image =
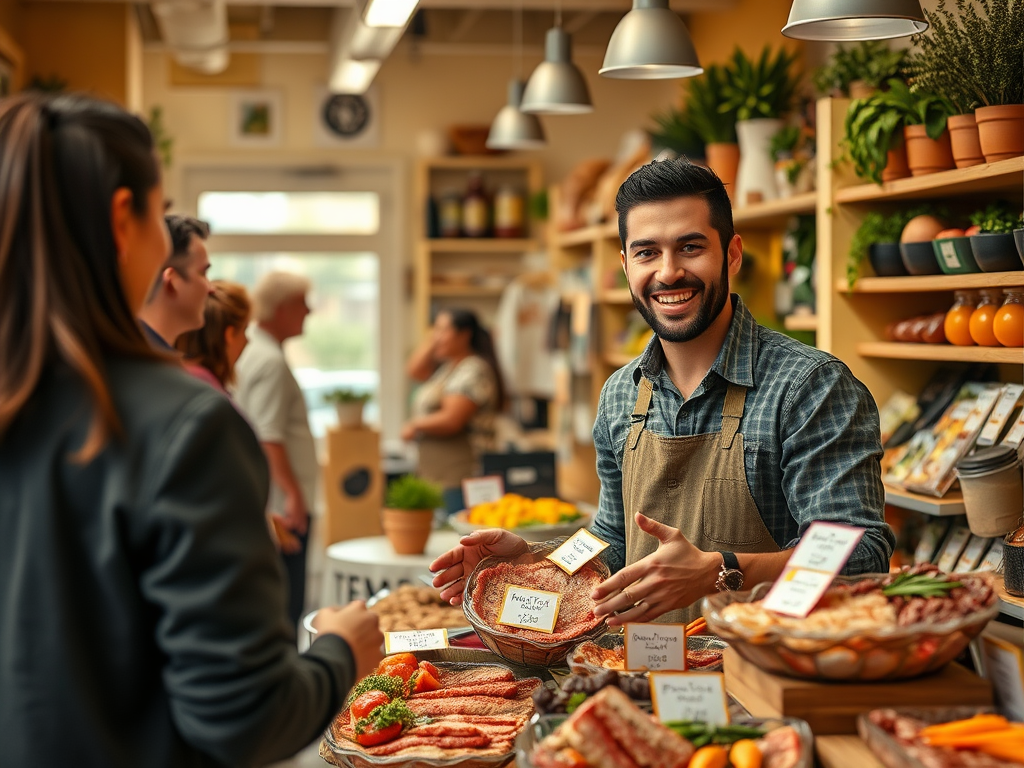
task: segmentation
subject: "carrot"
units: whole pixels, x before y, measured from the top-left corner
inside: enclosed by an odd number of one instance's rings
[[[734,768],[761,768],[763,756],[756,742],[750,739],[741,739],[733,744],[729,752],[729,761]]]
[[[725,768],[728,760],[728,754],[723,746],[716,745],[707,745],[697,750],[692,756],[687,768]]]
[[[921,738],[930,739],[934,737],[940,737],[976,734],[994,730],[1000,730],[1006,728],[1008,723],[1007,719],[1003,716],[991,714],[980,714],[970,718],[926,727],[918,733]]]
[[[969,748],[978,748],[986,744],[997,742],[1019,742],[1024,755],[1024,728],[1008,726],[1002,729],[958,736],[934,737],[927,740],[928,744],[935,746],[942,746],[960,749]]]
[[[976,749],[979,751],[991,756],[1008,760],[1014,762],[1020,762],[1024,753],[1024,740],[1020,740],[1008,739],[1004,740],[1000,739],[992,742],[980,745]]]
[[[686,626],[684,632],[685,636],[689,636],[697,634],[705,629],[707,625],[705,620],[702,617],[695,620]]]

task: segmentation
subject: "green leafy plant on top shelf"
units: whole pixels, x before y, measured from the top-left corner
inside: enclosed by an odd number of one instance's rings
[[[998,234],[1012,233],[1020,224],[1024,217],[1018,217],[1009,203],[1005,201],[998,201],[988,205],[983,209],[968,216],[971,224],[979,227],[982,232]]]
[[[736,110],[725,104],[724,90],[726,82],[726,74],[724,68],[712,63],[701,76],[689,79],[684,104],[687,120],[705,144],[718,143],[733,143],[737,141],[735,126],[736,120]]]
[[[909,71],[916,84],[922,88],[947,96],[961,113],[967,113],[977,107],[1024,103],[1024,2],[1020,0],[954,0],[955,11],[951,10],[946,0],[941,0],[934,11],[924,11],[930,25],[928,31],[912,37],[914,51],[909,62]]]
[[[339,388],[324,394],[323,398],[326,403],[338,404],[357,403],[365,403],[372,399],[372,393],[360,392],[345,388]]]
[[[847,258],[846,270],[847,284],[851,290],[860,273],[860,267],[870,248],[873,244],[899,242],[902,231],[911,219],[924,214],[937,215],[946,211],[938,211],[931,205],[919,205],[910,209],[898,211],[889,215],[876,211],[867,213],[851,240]]]
[[[782,128],[772,136],[769,144],[769,148],[772,158],[777,161],[788,157],[792,157],[800,142],[801,136],[801,132],[799,127],[795,125],[787,125]]]
[[[724,101],[718,106],[721,112],[734,111],[738,120],[761,118],[778,118],[791,109],[798,79],[791,73],[798,56],[781,47],[773,57],[770,46],[766,45],[757,61],[750,60],[737,46],[725,69],[725,82],[723,86]]]
[[[685,110],[669,108],[665,111],[653,114],[652,118],[657,125],[656,129],[647,129],[656,155],[659,149],[668,149],[680,156],[685,156],[691,158],[703,157],[705,152],[703,140],[693,125]]]
[[[869,87],[878,88],[893,78],[904,79],[907,49],[890,49],[884,41],[864,41],[852,46],[839,46],[827,64],[817,69],[813,76],[814,85],[819,93],[827,95],[837,92],[844,96],[849,96],[850,86],[854,81],[862,81]]]
[[[439,486],[412,475],[405,475],[393,481],[388,485],[384,506],[390,509],[416,511],[434,509],[443,506],[443,497]]]

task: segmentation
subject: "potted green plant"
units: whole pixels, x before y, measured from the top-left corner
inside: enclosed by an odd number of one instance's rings
[[[982,271],[987,272],[1014,271],[1021,270],[1024,266],[1015,246],[1014,230],[1021,220],[1007,201],[996,201],[969,216],[972,226],[967,232],[975,259]]]
[[[684,156],[692,160],[702,160],[705,156],[705,145],[700,135],[693,126],[685,109],[668,108],[664,111],[656,113],[651,116],[657,127],[647,131],[652,147],[652,154],[656,156],[663,150],[669,150],[679,156]]]
[[[882,100],[880,92],[869,97],[852,101],[845,116],[843,145],[846,154],[852,162],[857,176],[880,184],[884,181],[891,181],[909,175],[903,138],[904,113],[893,105]]]
[[[798,81],[791,70],[798,56],[781,47],[774,56],[769,45],[765,47],[756,62],[750,59],[737,47],[726,66],[723,90],[724,100],[719,107],[722,112],[734,111],[736,115],[736,130],[740,148],[740,163],[738,171],[736,204],[743,206],[761,200],[770,200],[779,197],[775,183],[774,166],[769,150],[770,139],[782,126],[782,116],[791,109]]]
[[[827,64],[817,69],[813,77],[814,84],[819,93],[828,96],[848,96],[852,98],[865,98],[873,94],[892,78],[903,78],[907,54],[906,49],[890,49],[884,41],[863,41],[851,46],[839,45]]]
[[[781,198],[787,198],[798,193],[809,191],[813,183],[810,160],[802,149],[806,139],[798,125],[786,125],[771,138],[769,150],[775,165],[776,184]]]
[[[902,233],[908,222],[918,216],[934,212],[932,206],[922,205],[888,214],[877,211],[868,212],[851,239],[847,259],[846,269],[848,286],[852,289],[855,282],[859,275],[863,258],[867,256],[876,275],[885,277],[892,276],[904,276],[909,274],[902,260],[899,245]]]
[[[724,69],[720,65],[712,64],[707,67],[701,76],[689,79],[684,104],[687,120],[705,144],[705,153],[708,166],[721,178],[727,189],[732,190],[739,162],[739,149],[736,137],[736,117],[735,110],[723,107],[725,98],[723,93],[726,77]]]
[[[413,475],[404,475],[391,482],[387,488],[384,507],[382,511],[382,525],[384,532],[397,554],[423,554],[433,526],[434,510],[443,506],[443,496],[438,486]]]
[[[954,167],[949,135],[946,125],[949,117],[955,110],[946,97],[918,89],[911,89],[906,83],[893,78],[889,83],[889,90],[878,95],[881,100],[902,111],[904,115],[904,137],[906,145],[908,166],[913,177],[950,169]]]
[[[372,397],[371,393],[359,392],[345,388],[339,388],[324,394],[324,401],[335,405],[337,411],[339,428],[358,428],[362,426],[363,420],[363,407]]]

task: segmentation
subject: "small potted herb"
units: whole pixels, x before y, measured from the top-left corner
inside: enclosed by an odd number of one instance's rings
[[[734,108],[724,106],[725,98],[723,92],[726,79],[725,70],[718,65],[712,64],[706,68],[702,75],[689,80],[684,105],[687,122],[693,128],[704,143],[707,164],[720,178],[731,193],[736,177],[739,160],[739,150],[736,134],[736,113]]]
[[[946,120],[956,111],[951,103],[943,96],[918,89],[913,90],[904,82],[894,79],[889,81],[889,91],[879,94],[879,98],[902,112],[904,116],[904,137],[906,145],[908,165],[912,176],[919,176],[953,168],[954,164]]]
[[[817,69],[813,77],[816,89],[825,96],[848,96],[855,99],[868,97],[878,90],[890,79],[895,77],[902,78],[908,52],[904,49],[890,49],[884,41],[864,41],[851,46],[840,45],[827,64]]]
[[[846,153],[852,162],[857,176],[879,184],[909,175],[902,129],[905,117],[901,109],[880,99],[881,93],[869,97],[852,101],[845,116],[843,145]]]
[[[800,127],[795,125],[788,125],[779,130],[771,139],[769,149],[775,165],[776,184],[781,198],[787,198],[798,193],[810,191],[813,185],[812,169],[808,156],[802,150],[804,139]]]
[[[647,130],[652,146],[652,154],[656,156],[663,150],[669,150],[677,156],[686,157],[693,161],[699,161],[705,158],[704,141],[693,126],[685,109],[670,108],[651,116],[658,128]]]
[[[999,201],[991,204],[969,216],[972,226],[968,232],[975,259],[983,272],[1018,271],[1024,267],[1014,242],[1014,229],[1020,224],[1020,219],[1008,202]]]
[[[391,482],[387,488],[384,507],[382,511],[382,525],[384,532],[397,554],[423,554],[433,526],[434,510],[444,505],[441,489],[436,485],[413,475],[405,475]]]
[[[372,398],[372,394],[344,388],[339,388],[325,394],[324,401],[335,405],[337,411],[339,428],[346,429],[360,428],[363,423],[363,410],[365,403]]]
[[[902,233],[908,222],[917,217],[932,212],[931,206],[922,205],[890,214],[873,211],[867,213],[851,240],[847,261],[847,281],[851,290],[859,274],[861,264],[866,254],[876,275],[885,277],[894,276],[905,276],[909,274],[902,259],[899,246]]]

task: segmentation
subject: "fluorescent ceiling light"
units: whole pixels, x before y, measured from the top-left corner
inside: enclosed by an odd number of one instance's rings
[[[381,65],[380,61],[367,59],[363,60],[343,59],[335,65],[330,77],[329,86],[330,92],[338,94],[363,94],[368,90]]]
[[[372,27],[405,27],[417,6],[418,0],[370,0],[364,15],[365,24]]]
[[[404,33],[404,27],[373,27],[366,25],[359,16],[354,14],[352,19],[350,32],[346,42],[348,53],[354,60],[373,59],[382,61],[388,57]]]
[[[814,41],[834,41],[838,42],[889,39],[908,36],[925,31],[929,25],[923,14],[919,0],[793,0],[788,22],[781,33],[790,38]]]

